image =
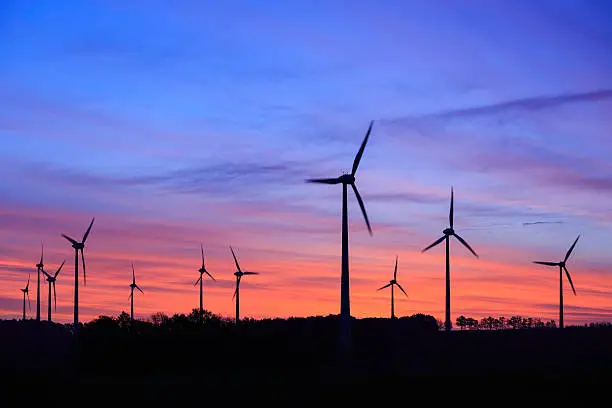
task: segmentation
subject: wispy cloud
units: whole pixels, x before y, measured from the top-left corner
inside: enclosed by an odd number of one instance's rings
[[[541,225],[552,224],[562,224],[565,222],[563,221],[535,221],[533,222],[523,222],[522,225],[525,226]]]
[[[185,165],[180,168],[156,172],[146,172],[142,174],[129,176],[99,173],[72,168],[48,162],[28,163],[23,163],[19,165],[24,175],[39,181],[48,181],[65,185],[97,187],[114,187],[157,186],[168,191],[182,193],[200,193],[207,192],[214,188],[225,190],[240,187],[262,188],[263,185],[270,184],[281,186],[289,184],[294,185],[301,185],[313,167],[326,163],[329,159],[320,159],[313,163],[308,160],[287,160],[271,158],[268,162],[265,157],[261,157],[257,160],[251,159],[247,161],[223,159],[207,165]]]
[[[612,89],[600,89],[600,90],[552,95],[546,95],[516,99],[485,105],[444,111],[427,114],[419,116],[408,116],[401,118],[393,118],[381,119],[381,123],[388,124],[402,123],[409,124],[424,120],[446,120],[464,118],[466,119],[487,116],[493,116],[515,112],[525,112],[523,113],[535,112],[559,107],[570,104],[595,102],[612,99]]]

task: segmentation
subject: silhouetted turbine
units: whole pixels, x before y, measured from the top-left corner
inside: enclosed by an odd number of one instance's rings
[[[235,297],[236,305],[236,326],[240,325],[239,324],[240,318],[240,310],[239,305],[240,307],[239,297],[240,299],[239,292],[240,284],[242,276],[249,275],[256,275],[260,273],[254,272],[242,271],[240,267],[235,254],[231,246],[230,245],[230,249],[234,259],[237,270],[234,274],[236,277],[236,288],[232,298],[233,300]]]
[[[44,249],[42,241],[41,244],[41,256],[40,260],[38,264],[36,264],[37,270],[37,291],[36,312],[36,320],[40,322],[40,274],[42,271],[44,267],[43,260],[43,255]]]
[[[52,302],[51,296],[52,288],[53,290],[54,306],[56,311],[57,302],[56,295],[56,280],[65,262],[65,259],[57,270],[53,276],[49,275],[46,271],[42,270],[45,276],[48,283],[48,322],[52,322],[52,315],[51,306]]]
[[[29,295],[29,288],[30,276],[29,274],[26,287],[24,289],[20,289],[23,293],[23,320],[26,320],[26,296],[27,294],[28,304],[31,311],[31,305]]]
[[[136,289],[140,291],[140,292],[144,294],[144,293],[140,287],[136,284],[135,277],[135,273],[133,263],[132,264],[133,280],[131,284],[129,285],[131,289],[131,292],[129,298],[131,301],[131,311],[130,316],[132,322],[134,319],[134,289]]]
[[[357,170],[370,134],[373,126],[374,121],[371,121],[365,137],[357,154],[354,160],[352,170],[350,174],[344,174],[338,178],[320,179],[309,179],[305,182],[315,183],[332,184],[342,184],[342,255],[341,278],[341,295],[340,316],[341,330],[340,339],[342,347],[345,351],[349,349],[351,336],[350,317],[350,283],[349,278],[348,235],[347,192],[347,186],[351,186],[357,199],[365,220],[370,235],[372,235],[371,227],[369,222],[364,204],[355,184],[355,175]]]
[[[398,257],[396,256],[395,268],[394,270],[393,279],[387,284],[378,289],[379,291],[388,287],[391,287],[391,319],[394,319],[396,317],[394,311],[394,286],[396,286],[407,296],[408,296],[406,292],[403,288],[397,281],[397,273],[398,261]]]
[[[201,249],[202,263],[201,268],[197,271],[200,273],[200,277],[198,279],[194,284],[195,287],[199,282],[200,286],[199,319],[202,320],[203,310],[203,275],[205,274],[209,276],[215,282],[215,278],[206,270],[205,265],[205,260],[203,248],[201,244]]]
[[[479,257],[476,253],[463,238],[456,233],[454,229],[454,194],[452,186],[451,189],[451,196],[449,218],[450,227],[444,230],[443,231],[443,236],[421,251],[424,252],[444,241],[446,245],[446,299],[445,322],[445,330],[450,331],[452,327],[451,318],[450,293],[451,292],[450,285],[450,250],[449,245],[451,236],[453,236],[461,242],[474,256]]]
[[[578,236],[569,249],[566,254],[564,259],[560,262],[550,262],[534,261],[534,263],[543,265],[552,266],[558,266],[560,275],[559,276],[560,281],[559,292],[560,299],[559,308],[559,328],[564,328],[563,311],[563,272],[565,271],[567,277],[573,292],[576,296],[576,292],[569,272],[566,267],[566,263],[581,235]]]
[[[83,264],[84,284],[86,287],[86,270],[84,254],[84,245],[88,236],[90,232],[95,219],[94,217],[85,233],[81,242],[78,242],[72,238],[64,234],[60,234],[70,242],[75,250],[75,277],[74,300],[74,328],[78,330],[78,323],[79,319],[78,312],[78,268],[78,257],[79,251],[81,252],[82,264]]]

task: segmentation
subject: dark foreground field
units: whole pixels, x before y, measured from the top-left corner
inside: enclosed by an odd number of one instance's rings
[[[206,404],[212,398],[218,398],[216,406],[229,406],[242,401],[247,403],[281,401],[294,404],[311,400],[344,398],[355,401],[374,395],[388,399],[395,395],[407,401],[424,396],[432,402],[442,399],[480,399],[492,391],[501,402],[509,398],[529,399],[530,393],[548,394],[554,399],[582,392],[591,397],[597,393],[608,394],[612,383],[612,327],[545,329],[440,332],[434,319],[421,315],[396,320],[382,319],[353,319],[353,348],[350,356],[344,358],[337,349],[337,320],[334,316],[304,319],[248,321],[238,329],[226,321],[208,317],[202,325],[190,320],[149,323],[103,318],[87,324],[74,335],[68,326],[27,321],[0,321],[0,364],[4,385],[15,391],[28,389],[28,395],[41,394],[53,399],[66,398],[66,391],[87,392],[89,401],[137,398],[141,401]]]

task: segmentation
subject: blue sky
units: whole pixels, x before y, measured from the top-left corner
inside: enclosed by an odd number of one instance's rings
[[[386,314],[388,299],[370,289],[385,281],[398,253],[412,297],[397,307],[404,314],[423,312],[443,316],[443,250],[421,256],[420,252],[446,225],[450,185],[455,186],[458,229],[482,256],[477,261],[459,247],[453,250],[455,311],[472,315],[527,314],[556,319],[556,274],[528,264],[536,258],[561,258],[577,234],[582,234],[571,270],[580,296],[567,299],[567,322],[611,320],[612,283],[610,254],[612,169],[609,163],[612,96],[612,7],[607,1],[292,1],[165,2],[159,1],[44,1],[32,3],[9,1],[0,4],[0,171],[1,267],[0,314],[8,317],[20,312],[20,287],[43,239],[51,261],[59,264],[70,253],[58,233],[84,230],[93,215],[97,220],[88,250],[92,282],[82,300],[89,316],[119,312],[127,295],[116,294],[133,261],[155,271],[141,282],[160,290],[142,298],[141,313],[187,311],[198,298],[189,282],[203,241],[227,286],[209,287],[212,311],[232,314],[230,243],[264,271],[245,306],[245,315],[276,316],[337,313],[339,288],[340,190],[304,184],[303,178],[336,176],[349,168],[370,120],[376,123],[357,178],[375,233],[369,237],[353,196],[350,200],[353,313],[359,316]],[[72,292],[69,281],[58,281],[59,316],[69,318]],[[176,298],[164,297],[164,291],[175,290]]]

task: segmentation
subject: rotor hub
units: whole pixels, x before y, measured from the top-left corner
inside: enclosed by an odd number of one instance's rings
[[[454,233],[454,229],[450,228],[446,228],[448,229],[443,230],[443,234],[446,235],[453,235]]]
[[[80,250],[84,249],[84,244],[82,243],[76,243],[72,245],[74,249]]]
[[[344,174],[339,178],[342,183],[347,184],[351,184],[355,183],[355,177],[351,174]]]

